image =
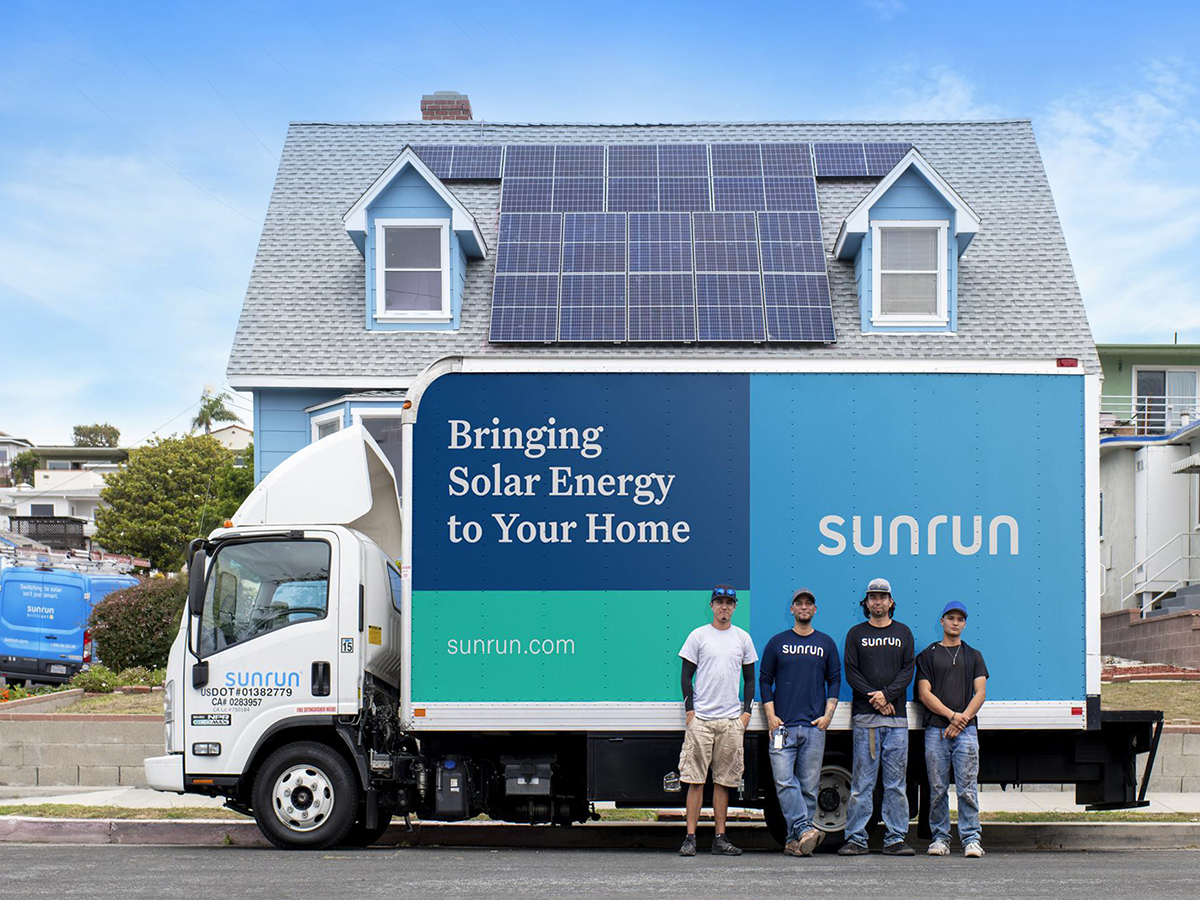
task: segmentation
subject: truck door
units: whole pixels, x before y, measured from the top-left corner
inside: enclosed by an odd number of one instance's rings
[[[205,603],[193,647],[208,668],[206,684],[195,686],[189,671],[183,689],[185,773],[239,773],[258,739],[275,721],[306,715],[333,715],[337,697],[338,605],[329,585],[337,585],[337,537],[326,533],[320,537],[251,539],[221,544],[210,564],[206,580]]]

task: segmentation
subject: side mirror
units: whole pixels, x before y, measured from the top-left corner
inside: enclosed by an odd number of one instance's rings
[[[192,616],[200,616],[203,612],[205,596],[205,574],[204,567],[206,556],[203,546],[196,546],[197,542],[193,542],[189,556],[188,575],[189,579],[188,592],[188,603],[189,611]]]

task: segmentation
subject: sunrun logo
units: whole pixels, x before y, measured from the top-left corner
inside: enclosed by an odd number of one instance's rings
[[[225,687],[273,687],[280,688],[300,686],[300,672],[272,671],[231,671],[225,673]]]
[[[946,550],[944,543],[947,531],[950,538],[950,546],[957,555],[972,556],[983,550],[983,516],[971,516],[972,536],[970,543],[965,543],[963,537],[964,516],[934,515],[923,525],[911,515],[894,516],[886,527],[882,515],[870,517],[870,541],[864,540],[863,516],[853,515],[851,527],[851,537],[854,551],[861,555],[873,555],[882,551],[886,537],[889,556],[905,552],[910,556],[927,555],[934,556]],[[998,515],[989,519],[987,553],[996,556],[1005,545],[1001,541],[1001,528],[1007,529],[1007,555],[1019,555],[1019,528],[1017,520],[1009,515]],[[826,556],[840,556],[848,547],[846,535],[840,530],[846,526],[846,518],[836,515],[828,515],[819,520],[819,530],[824,540],[816,549]]]
[[[27,617],[34,618],[53,620],[55,612],[53,607],[38,606],[32,605],[27,605]]]

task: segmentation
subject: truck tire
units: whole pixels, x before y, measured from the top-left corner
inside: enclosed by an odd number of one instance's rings
[[[383,837],[391,823],[391,815],[381,811],[376,825],[373,829],[367,829],[362,819],[356,821],[341,841],[340,846],[348,848],[366,848],[374,845]]]
[[[299,742],[279,748],[266,759],[255,778],[252,793],[255,818],[260,829],[270,842],[281,849],[326,849],[342,842],[355,823],[359,804],[357,779],[344,757],[326,745],[314,742]]]

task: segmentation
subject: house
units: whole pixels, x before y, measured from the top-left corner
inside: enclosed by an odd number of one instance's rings
[[[1200,345],[1101,345],[1097,347],[1105,378],[1101,406],[1100,476],[1101,504],[1102,609],[1105,613],[1131,608],[1155,617],[1183,609],[1200,610],[1200,371]]]
[[[0,430],[0,487],[12,485],[12,479],[10,465],[13,459],[21,453],[31,448],[33,443],[23,438],[18,438]]]
[[[236,451],[245,450],[253,440],[253,432],[248,428],[240,424],[231,424],[212,431],[209,436],[220,442],[223,446]]]
[[[39,460],[33,483],[0,489],[0,527],[48,544],[56,549],[90,549],[91,538],[95,533],[95,516],[106,475],[117,470],[128,457],[128,451],[120,448],[61,446],[30,446]]]
[[[853,360],[1061,361],[1099,373],[1099,363],[1030,121],[806,123],[772,122],[640,125],[492,123],[473,119],[467,96],[444,91],[423,99],[421,121],[382,123],[295,122],[289,129],[227,370],[230,385],[253,395],[255,473],[260,479],[293,452],[356,421],[365,425],[399,466],[399,417],[408,387],[423,369],[444,356],[697,359],[744,358],[838,362]]]

